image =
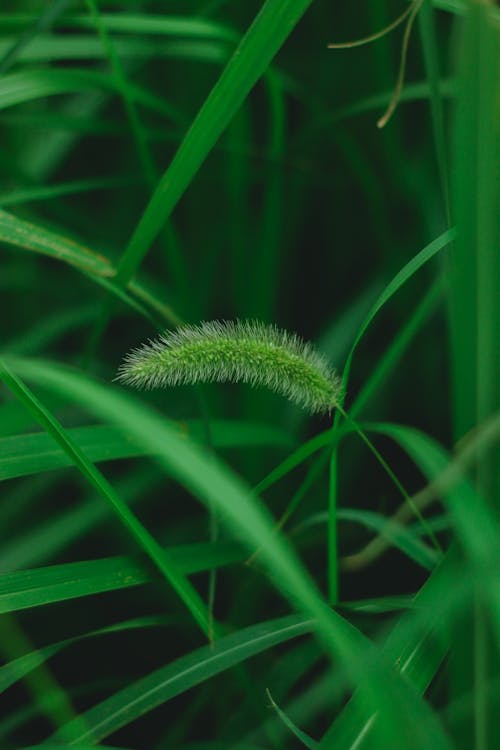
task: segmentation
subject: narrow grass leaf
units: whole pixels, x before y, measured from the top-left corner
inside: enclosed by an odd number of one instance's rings
[[[95,742],[108,736],[158,706],[214,676],[241,663],[255,655],[284,642],[310,632],[313,628],[313,622],[297,615],[293,615],[255,625],[219,639],[214,645],[200,648],[159,669],[115,694],[83,714],[88,731],[75,739],[79,741],[91,740]],[[65,730],[70,730],[72,725],[68,724]]]
[[[390,281],[374,304],[364,321],[359,330],[352,346],[346,362],[345,371],[348,376],[350,365],[355,351],[361,339],[372,321],[377,314],[402,286],[419,270],[439,252],[452,242],[456,235],[455,229],[449,229],[426,246],[409,261],[404,266]]]
[[[71,466],[72,461],[65,451],[53,441],[50,435],[42,433],[32,433],[0,438],[0,481]],[[121,430],[107,425],[94,425],[82,427],[68,428],[66,432],[69,437],[92,463],[149,455],[143,445],[137,444]],[[214,420],[211,424],[213,446],[219,448],[238,448],[254,446],[269,446],[286,447],[290,445],[290,436],[282,430],[271,425],[261,425],[249,422]],[[203,425],[194,419],[176,426],[180,438],[186,435],[201,442],[203,437]]]
[[[17,217],[0,209],[0,242],[12,247],[35,252],[66,263],[85,274],[92,280],[105,288],[134,310],[151,319],[150,313],[142,306],[143,302],[162,319],[173,325],[178,325],[180,320],[171,308],[160,301],[140,283],[135,281],[127,285],[126,291],[113,282],[116,271],[108,258],[69,238]],[[131,298],[131,293],[137,299]]]
[[[97,491],[109,504],[121,522],[163,575],[169,584],[173,587],[193,616],[195,620],[205,633],[209,632],[207,615],[205,605],[195,589],[170,561],[167,553],[159,544],[116,493],[110,484],[94,465],[85,456],[67,434],[62,426],[15,374],[11,372],[6,364],[0,361],[0,377],[7,386],[26,407],[40,424],[54,439],[66,453],[76,467]]]
[[[5,75],[5,73],[19,58],[25,48],[30,47],[33,41],[39,34],[52,26],[59,16],[63,15],[66,10],[71,4],[71,0],[55,0],[50,5],[41,11],[39,15],[34,17],[33,22],[26,28],[20,34],[2,55],[0,62],[0,75]]]
[[[90,638],[139,629],[172,625],[172,620],[165,617],[156,617],[143,617],[118,623],[81,634],[40,648],[15,659],[0,667],[0,694],[22,679],[30,672],[46,662],[50,658],[70,646]]]
[[[52,68],[48,70],[25,70],[5,75],[0,79],[0,111],[19,104],[51,96],[80,93],[88,91],[101,90],[113,93],[119,93],[118,85],[111,76],[90,70],[67,70],[60,68]],[[184,124],[184,117],[160,98],[136,85],[130,85],[130,94],[137,103],[163,116],[173,123],[180,125]]]
[[[206,158],[238,109],[311,3],[311,0],[266,0],[196,117],[166,172],[161,179],[120,261],[117,279],[125,285],[136,273],[151,245]]]
[[[277,713],[280,719],[290,731],[299,741],[304,746],[312,750],[318,747],[318,743],[315,741],[308,735],[297,727],[282,709],[275,702],[269,690],[267,690],[267,694],[272,706]]]
[[[150,568],[139,560],[129,557],[116,557],[50,566],[35,569],[3,573],[0,577],[0,613],[11,612],[123,589],[145,584],[158,579]],[[239,544],[232,542],[213,543],[185,545],[168,548],[168,555],[179,571],[187,575],[242,562],[246,557]]]
[[[424,0],[418,15],[418,21],[423,50],[427,78],[430,91],[430,104],[435,147],[442,192],[444,213],[446,223],[450,225],[450,204],[447,148],[444,121],[444,112],[441,88],[441,78],[439,68],[438,47],[434,13],[431,0]]]
[[[133,13],[125,12],[111,14],[101,13],[102,22],[108,32],[120,32],[135,35],[171,36],[182,39],[217,39],[235,42],[238,38],[235,31],[215,20],[193,16],[168,14],[166,15]],[[65,27],[80,29],[94,28],[90,18],[84,15],[66,14],[63,22]],[[10,19],[5,19],[10,25],[14,26],[16,22],[16,17],[14,13]],[[0,16],[0,23],[4,22],[4,17]]]

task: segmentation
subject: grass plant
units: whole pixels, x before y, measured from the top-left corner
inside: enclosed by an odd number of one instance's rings
[[[132,750],[495,750],[499,747],[500,653],[500,311],[500,86],[500,12],[493,0],[373,0],[361,15],[357,5],[288,0],[229,3],[222,0],[6,0],[0,11],[0,287],[2,301],[0,363],[0,747]]]

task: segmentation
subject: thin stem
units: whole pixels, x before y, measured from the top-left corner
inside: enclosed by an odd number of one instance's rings
[[[380,129],[387,125],[395,110],[399,101],[403,87],[406,67],[406,63],[409,41],[414,21],[422,4],[423,0],[416,0],[409,15],[403,38],[400,66],[398,76],[393,94],[391,100],[387,109],[383,116],[377,122],[377,127]]]
[[[365,37],[350,41],[341,43],[330,43],[326,46],[331,49],[340,49],[351,48],[366,45],[383,37],[399,26],[412,12],[412,11],[419,0],[415,0],[401,15],[388,25],[381,30]]]
[[[393,471],[371,441],[364,432],[350,416],[345,412],[341,406],[338,406],[337,409],[348,422],[352,425],[354,430],[371,451],[384,470],[390,478],[404,498],[405,501],[425,528],[434,546],[438,552],[444,554],[442,547],[417,506]]]

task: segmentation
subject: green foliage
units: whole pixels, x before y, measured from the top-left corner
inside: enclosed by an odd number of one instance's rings
[[[500,515],[499,266],[500,12],[493,0],[423,0],[336,4],[307,0],[84,0],[5,0],[0,11],[0,298],[0,693],[1,748],[135,748],[139,750],[287,750],[293,746],[343,750],[495,750],[499,747]]]

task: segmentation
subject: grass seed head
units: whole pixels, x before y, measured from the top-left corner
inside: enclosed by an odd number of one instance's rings
[[[265,387],[289,399],[313,414],[329,412],[336,406],[340,389],[339,380],[324,357],[297,336],[273,326],[268,326],[256,321],[209,321],[196,325],[186,325],[167,333],[128,353],[119,369],[117,380],[139,388],[156,388],[206,382],[244,382],[256,387]]]

